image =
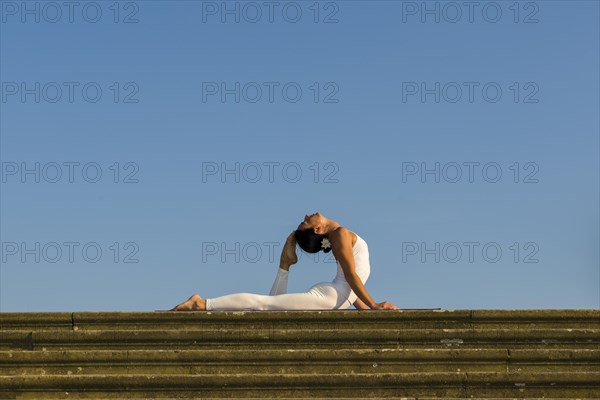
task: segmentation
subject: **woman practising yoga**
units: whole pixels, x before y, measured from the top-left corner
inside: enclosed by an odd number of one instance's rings
[[[288,236],[280,258],[280,265],[269,296],[250,293],[240,293],[205,299],[196,294],[192,295],[188,300],[174,307],[170,311],[250,310],[316,310],[347,309],[353,304],[358,309],[394,310],[399,308],[386,301],[377,304],[371,297],[364,286],[370,274],[368,246],[360,236],[317,212],[311,215],[307,214],[296,230]],[[337,266],[337,274],[333,281],[317,283],[304,293],[287,293],[289,267],[297,262],[296,243],[306,252],[312,253],[333,251]]]

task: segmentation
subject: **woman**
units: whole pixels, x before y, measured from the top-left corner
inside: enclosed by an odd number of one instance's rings
[[[387,301],[377,303],[371,298],[364,285],[370,273],[368,246],[363,239],[335,221],[329,219],[317,212],[311,215],[307,214],[296,230],[289,235],[282,251],[278,272],[269,295],[246,293],[240,293],[205,299],[195,294],[186,301],[174,307],[169,311],[254,310],[312,310],[347,309],[353,304],[358,309],[399,309]],[[323,282],[313,285],[306,293],[287,293],[289,267],[297,262],[296,243],[306,252],[312,253],[333,251],[337,266],[337,274],[332,282]]]

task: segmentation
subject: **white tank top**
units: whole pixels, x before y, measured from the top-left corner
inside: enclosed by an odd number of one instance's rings
[[[363,284],[365,284],[370,274],[370,268],[368,247],[367,244],[359,235],[355,233],[357,237],[356,242],[353,247],[353,252],[355,264],[355,270]],[[342,283],[349,285],[345,277],[344,272],[339,262],[336,259],[337,269],[337,273],[332,283]]]

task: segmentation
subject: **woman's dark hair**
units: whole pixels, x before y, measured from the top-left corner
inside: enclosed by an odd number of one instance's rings
[[[295,237],[296,241],[302,250],[308,253],[316,253],[320,251],[327,253],[332,250],[331,246],[323,250],[322,243],[323,239],[327,239],[327,235],[319,234],[314,233],[311,229],[305,229],[301,230],[299,229],[295,231]]]

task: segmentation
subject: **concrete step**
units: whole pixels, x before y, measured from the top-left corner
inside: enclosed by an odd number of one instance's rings
[[[300,396],[294,397],[273,397],[277,393],[271,392],[270,397],[265,397],[264,393],[255,394],[252,398],[252,393],[247,391],[243,393],[231,393],[229,397],[217,396],[218,392],[213,392],[212,397],[208,391],[200,392],[189,391],[161,392],[135,391],[128,391],[125,398],[122,392],[100,392],[96,391],[74,392],[33,392],[22,392],[7,394],[6,397],[0,397],[0,400],[25,399],[31,400],[68,399],[105,400],[122,399],[150,399],[173,400],[189,399],[224,398],[231,400],[262,399],[269,398],[276,398],[279,400],[357,400],[357,397],[345,397],[331,396],[323,397],[312,394],[305,397]],[[597,397],[592,398],[576,397],[530,397],[524,396],[512,397],[458,397],[446,396],[442,397],[434,396],[389,396],[387,395],[380,397],[371,394],[369,397],[363,397],[360,399],[383,400],[388,400],[391,398],[395,400],[438,400],[442,399],[447,400],[579,400],[590,399],[597,400]]]
[[[357,311],[338,311],[152,312],[0,313],[0,398],[54,399],[204,398],[404,398],[418,400],[438,398],[468,399],[600,399],[600,310],[451,310]]]
[[[229,311],[207,312],[51,312],[47,313],[31,312],[8,312],[0,313],[0,330],[40,330],[108,329],[112,330],[123,329],[176,329],[223,328],[248,329],[276,327],[280,329],[301,328],[322,329],[442,329],[448,327],[456,329],[470,329],[475,327],[498,328],[510,327],[514,329],[535,328],[540,329],[566,327],[574,329],[581,328],[591,328],[600,329],[600,310],[588,310],[551,309],[543,310],[382,310],[274,311]]]
[[[288,400],[355,400],[359,397],[340,397],[333,395],[323,397],[312,394],[305,396],[289,397],[282,395],[284,397],[275,397],[278,393],[272,392],[266,398],[264,393],[245,391],[242,393],[231,392],[228,397],[224,397],[220,391],[213,392],[205,391],[200,392],[194,391],[157,392],[149,391],[128,391],[126,395],[121,392],[100,392],[96,391],[74,392],[35,392],[22,392],[6,394],[7,397],[0,397],[0,400],[24,399],[33,400],[84,399],[88,400],[139,399],[150,399],[173,400],[189,399],[226,398],[230,400],[240,400],[274,398]],[[408,396],[402,395],[396,396],[384,395],[380,397],[373,394],[368,394],[360,399],[385,400],[393,399],[398,400],[521,400],[598,400],[598,397],[537,397],[521,396],[499,397],[481,397],[475,396],[471,397],[435,396]]]
[[[306,397],[312,391],[324,395],[364,397],[389,395],[394,396],[450,396],[457,397],[473,395],[495,397],[524,396],[547,396],[571,398],[578,397],[591,397],[597,395],[600,389],[600,372],[574,373],[567,372],[553,373],[510,374],[506,373],[466,373],[462,372],[446,373],[374,373],[368,374],[225,374],[169,375],[76,375],[0,376],[0,387],[10,394],[35,391],[49,392],[54,391],[134,391],[171,392],[182,390],[226,397],[233,394],[253,397],[261,391],[275,397]]]
[[[280,344],[291,345],[310,344],[323,346],[360,344],[365,345],[383,345],[391,347],[419,344],[446,346],[470,345],[487,346],[492,343],[502,345],[520,343],[531,345],[564,344],[575,344],[594,346],[600,344],[600,329],[574,329],[565,327],[553,329],[526,329],[520,330],[491,328],[457,329],[389,329],[377,331],[365,329],[344,330],[299,328],[293,329],[202,329],[108,330],[58,330],[14,331],[4,330],[0,332],[0,349],[4,350],[12,348],[33,349],[57,346],[76,348],[93,346],[94,348],[131,346],[147,346],[154,347],[178,345],[201,346],[223,345],[228,343],[241,344]]]
[[[266,348],[257,350],[140,350],[9,351],[0,351],[0,375],[25,375],[142,374],[275,373],[370,373],[376,370],[381,373],[396,372],[470,372],[526,373],[572,371],[591,372],[600,371],[600,349],[551,349],[529,350],[485,349],[325,349],[277,350]]]

